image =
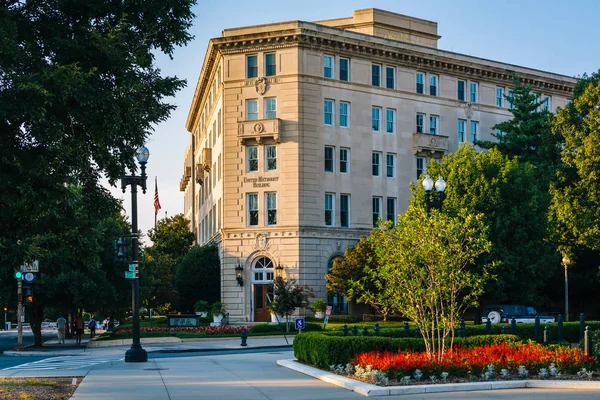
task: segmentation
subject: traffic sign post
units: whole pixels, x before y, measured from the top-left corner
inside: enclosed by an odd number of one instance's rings
[[[302,330],[305,329],[305,319],[303,318],[295,318],[295,328],[301,333]]]
[[[30,263],[25,263],[23,266],[22,271],[25,272],[39,272],[39,262],[40,261],[36,260]]]

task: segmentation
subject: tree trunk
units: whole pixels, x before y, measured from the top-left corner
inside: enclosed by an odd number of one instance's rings
[[[34,347],[42,347],[43,343],[42,342],[41,328],[41,324],[43,320],[43,306],[37,305],[38,304],[33,304],[28,307],[28,310],[31,328],[34,335]]]

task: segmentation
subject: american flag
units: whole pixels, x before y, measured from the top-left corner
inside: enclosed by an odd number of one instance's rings
[[[158,191],[157,182],[157,177],[155,177],[155,188],[154,199],[155,217],[158,213],[158,212],[161,208]]]

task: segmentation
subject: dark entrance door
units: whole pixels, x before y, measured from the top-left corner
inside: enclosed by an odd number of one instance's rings
[[[273,299],[273,284],[254,284],[254,321],[259,322],[271,322],[270,313],[268,307],[270,303],[269,299]]]

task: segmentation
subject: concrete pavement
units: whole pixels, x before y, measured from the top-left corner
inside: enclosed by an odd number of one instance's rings
[[[251,337],[245,350],[240,345],[240,340],[224,339],[174,343],[155,343],[142,345],[148,352],[165,351],[192,351],[243,350],[238,354],[229,354],[151,359],[146,363],[124,363],[123,358],[127,346],[71,349],[49,343],[47,347],[52,347],[50,354],[63,355],[71,353],[90,357],[58,357],[57,360],[63,359],[80,360],[106,358],[105,362],[78,369],[26,370],[0,370],[0,377],[85,376],[74,395],[72,400],[119,399],[182,400],[211,399],[227,400],[232,399],[308,400],[365,399],[362,395],[340,388],[303,374],[277,365],[277,360],[294,358],[290,347],[276,348],[269,352],[255,353],[253,349],[275,346],[288,346],[282,337],[255,338]],[[520,389],[512,390],[482,391],[392,396],[385,399],[422,400],[443,399],[453,400],[467,398],[471,400],[498,399],[550,400],[567,399],[600,399],[599,390]]]

